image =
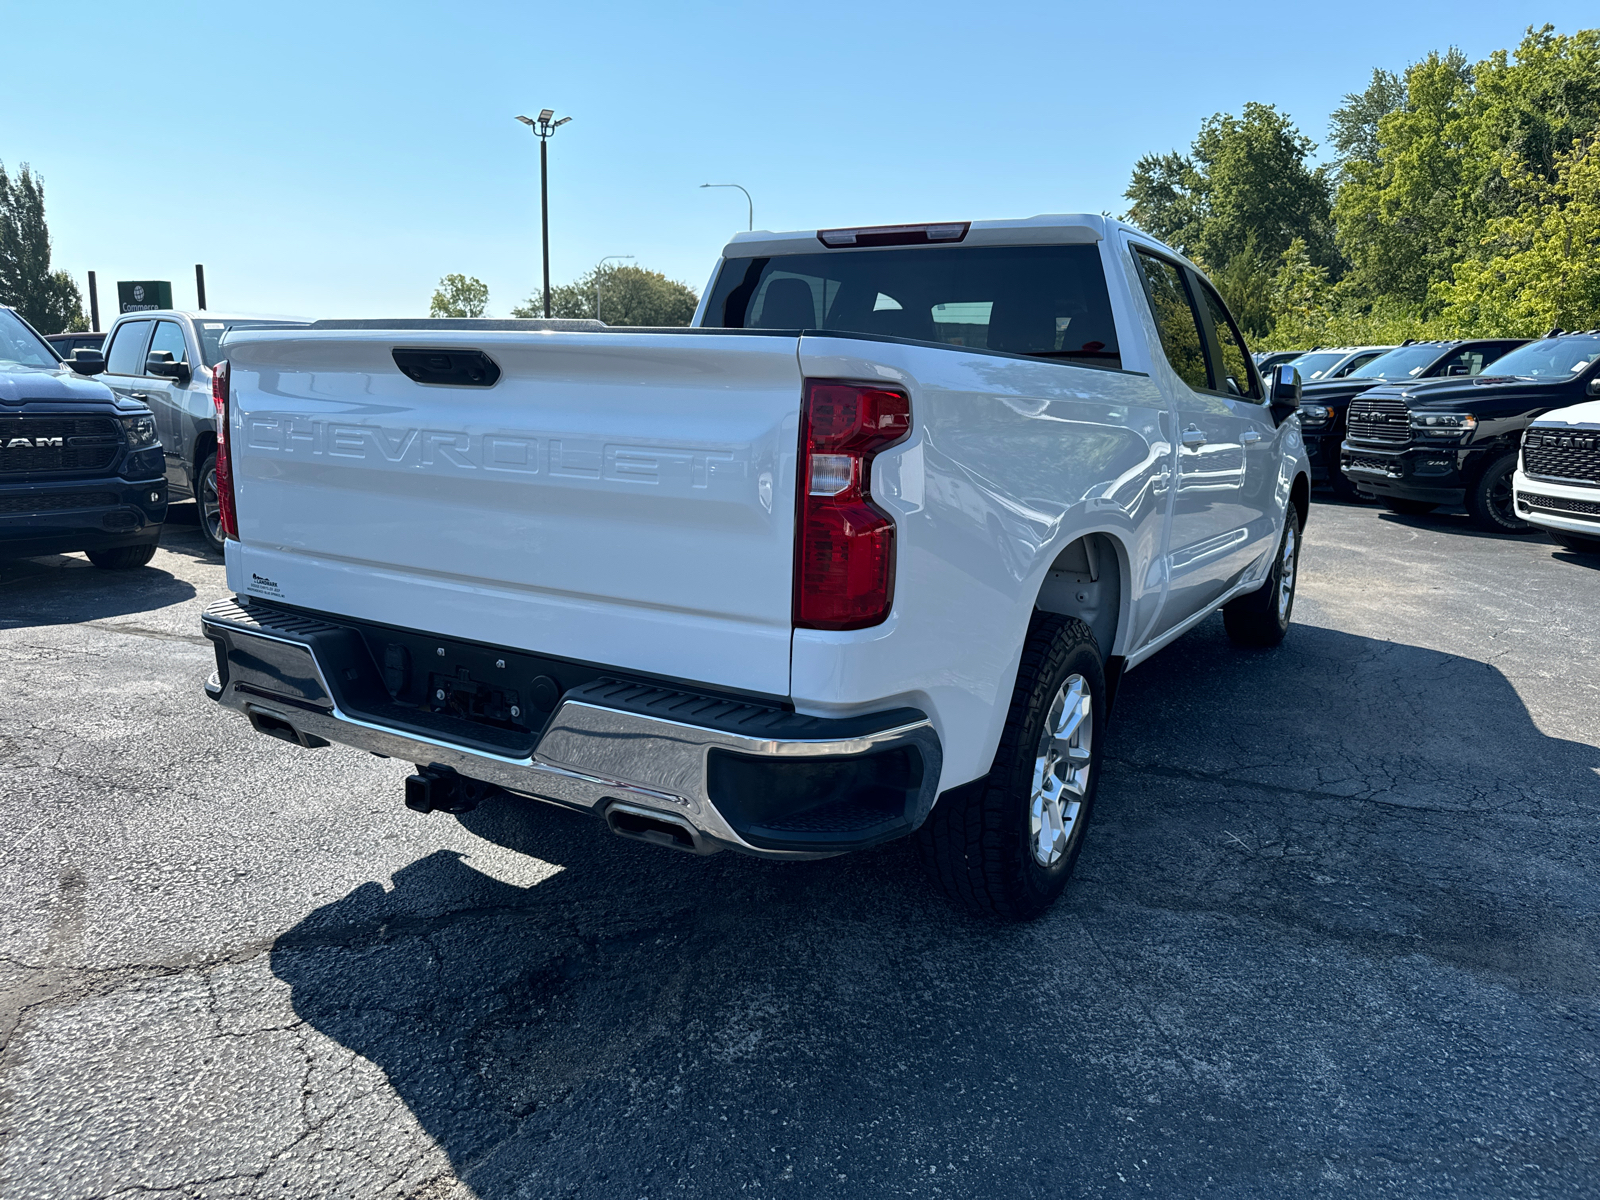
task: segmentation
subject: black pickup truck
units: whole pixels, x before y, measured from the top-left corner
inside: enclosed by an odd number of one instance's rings
[[[74,376],[67,367],[82,374],[96,369],[97,352],[78,350],[69,365],[12,309],[0,307],[0,560],[83,550],[97,568],[125,569],[146,565],[154,555],[168,503],[163,453],[149,408],[117,399],[104,384]]]
[[[1350,402],[1347,421],[1348,431],[1340,450],[1340,468],[1350,483],[1400,513],[1423,513],[1445,504],[1463,504],[1479,527],[1496,532],[1521,532],[1531,528],[1514,510],[1512,481],[1522,432],[1542,413],[1600,396],[1600,330],[1574,334],[1556,333],[1526,344],[1496,360],[1487,373],[1471,378],[1446,378],[1371,388]]]
[[[1340,472],[1340,448],[1346,432],[1346,411],[1353,398],[1370,388],[1402,384],[1415,380],[1475,376],[1501,356],[1524,343],[1525,339],[1477,339],[1405,343],[1371,360],[1343,376],[1304,384],[1300,411],[1301,425],[1314,483],[1327,483],[1341,500],[1356,500],[1360,487]]]

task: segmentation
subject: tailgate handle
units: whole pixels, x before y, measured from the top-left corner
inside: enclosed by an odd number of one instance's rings
[[[397,367],[414,382],[426,385],[468,387],[490,387],[497,382],[501,373],[496,363],[481,350],[466,348],[394,348],[392,355]]]

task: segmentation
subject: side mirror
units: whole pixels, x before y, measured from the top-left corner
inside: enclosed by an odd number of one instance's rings
[[[152,351],[147,356],[144,372],[148,375],[175,379],[182,383],[186,383],[192,375],[187,363],[175,361],[171,351]]]
[[[1280,423],[1290,415],[1298,411],[1301,402],[1302,384],[1298,369],[1290,364],[1280,364],[1273,369],[1269,392],[1269,405],[1276,421]]]
[[[1586,388],[1586,394],[1600,396],[1600,375],[1589,381]]]
[[[105,360],[102,352],[94,349],[78,348],[64,360],[66,366],[78,374],[87,376],[102,373],[105,369]]]

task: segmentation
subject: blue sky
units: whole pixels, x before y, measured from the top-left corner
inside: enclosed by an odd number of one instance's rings
[[[56,264],[80,280],[96,269],[106,312],[118,279],[171,279],[179,306],[194,303],[193,263],[204,262],[213,309],[325,316],[420,316],[444,272],[475,274],[490,286],[492,316],[536,291],[539,277],[537,143],[512,117],[548,106],[574,118],[551,142],[552,279],[569,281],[605,255],[624,254],[700,289],[725,237],[745,226],[744,197],[698,184],[735,180],[754,194],[756,228],[782,229],[1121,209],[1130,168],[1139,154],[1186,146],[1204,116],[1255,100],[1276,104],[1321,143],[1329,113],[1378,66],[1394,69],[1452,43],[1477,60],[1548,20],[1564,33],[1600,23],[1592,1],[1296,4],[1038,3],[583,4],[81,4],[66,8],[9,0],[5,88],[0,97],[0,158],[10,170],[27,161],[45,177]]]

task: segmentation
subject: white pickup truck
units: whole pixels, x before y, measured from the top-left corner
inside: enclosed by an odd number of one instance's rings
[[[1120,676],[1220,607],[1235,641],[1275,645],[1288,629],[1309,490],[1294,368],[1278,368],[1268,392],[1219,296],[1189,262],[1131,227],[1094,215],[739,236],[726,248],[690,329],[610,329],[593,322],[481,321],[328,322],[229,333],[216,383],[227,576],[236,595],[203,616],[218,662],[207,692],[265,733],[315,748],[333,741],[417,764],[405,797],[412,808],[461,811],[499,789],[593,812],[617,833],[707,854],[726,847],[777,859],[827,856],[914,834],[932,876],[973,909],[1012,919],[1040,913],[1066,884],[1090,818],[1108,709]]]

